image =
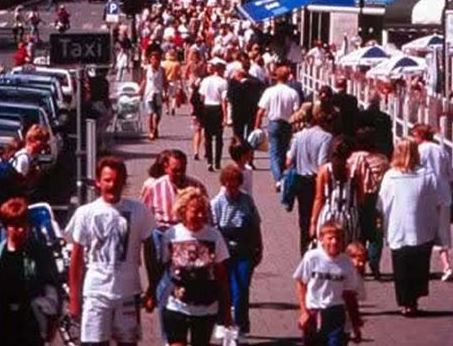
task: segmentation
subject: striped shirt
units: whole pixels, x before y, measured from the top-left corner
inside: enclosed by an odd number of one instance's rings
[[[352,153],[348,160],[348,163],[351,168],[351,177],[356,176],[360,177],[363,188],[365,193],[376,193],[379,189],[382,180],[385,173],[390,167],[389,161],[385,155],[378,153],[372,153],[365,151],[357,151]]]
[[[240,192],[238,197],[234,199],[229,198],[223,188],[218,195],[212,199],[211,206],[214,224],[221,228],[237,228],[246,227],[252,225],[259,225],[261,220],[259,214],[252,197],[246,193]]]
[[[152,212],[155,218],[158,228],[166,229],[173,225],[177,224],[179,221],[173,211],[173,207],[178,191],[190,186],[200,188],[207,196],[207,192],[203,184],[194,178],[187,176],[186,177],[182,186],[178,189],[170,180],[168,175],[165,175],[153,181],[150,185],[144,185],[141,198],[143,202]]]

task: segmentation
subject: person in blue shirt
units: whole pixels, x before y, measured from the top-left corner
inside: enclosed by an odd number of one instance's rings
[[[243,181],[243,173],[236,165],[230,164],[221,171],[220,180],[222,186],[218,195],[212,199],[211,206],[214,222],[222,234],[227,244],[230,255],[228,262],[228,270],[231,299],[234,310],[233,320],[238,327],[241,334],[245,334],[250,331],[249,308],[249,296],[252,274],[254,269],[260,262],[262,258],[262,242],[260,224],[261,219],[252,197],[239,189]]]

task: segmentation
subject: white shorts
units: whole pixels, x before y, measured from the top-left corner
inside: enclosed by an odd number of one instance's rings
[[[81,342],[90,343],[96,343],[114,340],[119,343],[137,343],[141,338],[140,313],[140,297],[138,295],[114,301],[104,297],[84,297],[81,324]]]

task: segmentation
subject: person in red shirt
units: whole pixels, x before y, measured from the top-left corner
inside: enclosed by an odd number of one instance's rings
[[[18,47],[13,57],[15,67],[16,66],[20,66],[25,64],[29,62],[29,57],[27,51],[26,46],[24,42],[19,42],[18,45]]]

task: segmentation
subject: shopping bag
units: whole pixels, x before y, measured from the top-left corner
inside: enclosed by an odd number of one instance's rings
[[[249,135],[247,139],[247,140],[251,147],[255,150],[263,151],[267,151],[268,149],[268,139],[266,133],[261,129],[254,129]]]
[[[225,328],[224,333],[223,341],[222,342],[222,346],[237,346],[238,344],[238,330],[237,328],[233,328],[229,327],[231,328]]]

